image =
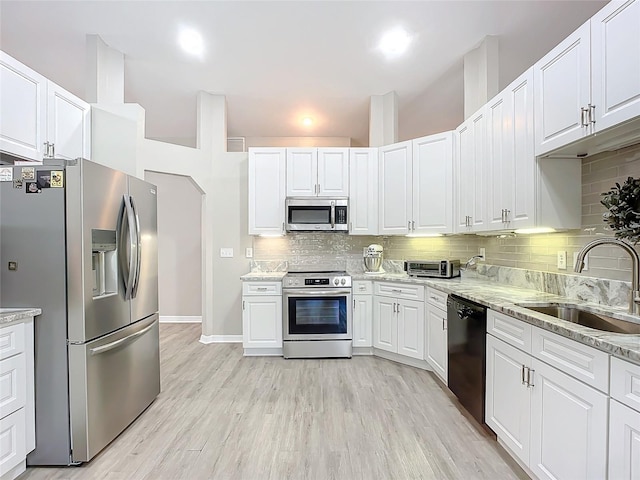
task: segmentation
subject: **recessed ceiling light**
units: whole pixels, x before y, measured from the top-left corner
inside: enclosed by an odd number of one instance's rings
[[[204,52],[204,47],[203,40],[201,34],[197,31],[193,29],[183,29],[179,35],[179,43],[182,49],[186,52],[192,55],[200,55]]]
[[[310,117],[304,117],[302,120],[302,124],[305,126],[311,126],[313,123],[313,119]]]
[[[379,48],[386,56],[395,56],[400,55],[405,52],[411,41],[411,39],[407,32],[401,28],[397,28],[386,33],[380,41]]]

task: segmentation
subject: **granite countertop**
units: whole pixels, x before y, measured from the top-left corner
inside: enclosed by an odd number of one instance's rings
[[[37,308],[0,308],[0,325],[2,325],[26,320],[27,319],[41,314],[42,313],[41,309]]]
[[[352,280],[373,280],[425,285],[449,294],[455,294],[526,322],[580,342],[624,359],[640,364],[640,335],[605,332],[569,322],[522,307],[516,304],[536,304],[549,302],[576,305],[585,310],[640,324],[640,317],[629,314],[626,308],[604,306],[539,291],[516,287],[476,278],[431,279],[415,278],[399,273],[374,275],[361,273],[352,275]]]
[[[243,275],[239,278],[243,281],[281,281],[283,277],[288,273],[286,272],[250,272]]]

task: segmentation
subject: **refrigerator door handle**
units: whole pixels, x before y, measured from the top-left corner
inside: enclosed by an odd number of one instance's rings
[[[90,349],[90,355],[97,355],[114,349],[126,343],[128,343],[136,338],[145,334],[154,327],[155,323],[152,323],[143,329],[128,336],[110,343],[102,346]]]
[[[123,215],[123,219],[120,226],[121,230],[120,235],[121,240],[119,248],[123,249],[119,253],[121,260],[121,268],[125,285],[125,301],[131,298],[134,279],[135,279],[136,271],[134,263],[134,256],[137,245],[134,231],[135,219],[128,195],[124,193],[123,198],[124,204]],[[129,251],[129,258],[126,257],[127,253],[124,243],[125,227],[128,231]]]
[[[132,288],[132,298],[136,298],[139,284],[141,268],[141,234],[139,218],[137,210],[135,204],[133,196],[130,196],[129,198],[135,220],[136,236],[136,273],[134,278],[134,282]]]

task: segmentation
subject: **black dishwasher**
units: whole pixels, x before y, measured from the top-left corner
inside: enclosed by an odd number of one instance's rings
[[[447,301],[448,343],[448,387],[456,396],[462,405],[480,424],[484,424],[485,386],[486,368],[486,307],[454,295],[449,295]]]

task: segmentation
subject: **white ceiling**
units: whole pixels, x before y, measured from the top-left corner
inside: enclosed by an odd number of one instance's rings
[[[146,110],[147,136],[194,144],[196,99],[198,90],[227,95],[228,136],[331,136],[352,137],[354,145],[367,145],[369,97],[395,90],[399,97],[399,140],[403,140],[454,128],[463,121],[463,55],[478,45],[487,34],[500,36],[500,89],[506,85],[602,7],[607,1],[375,1],[104,1],[0,1],[0,48],[80,97],[85,97],[85,34],[99,34],[106,43],[125,54],[125,101],[140,103]],[[384,30],[402,25],[414,38],[407,54],[390,62],[375,47]],[[206,41],[203,60],[194,59],[181,52],[175,40],[182,25],[199,29]],[[312,127],[303,127],[299,121],[305,113],[317,120]]]

